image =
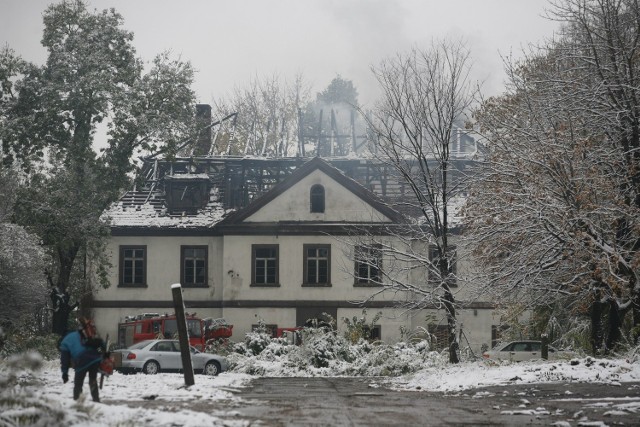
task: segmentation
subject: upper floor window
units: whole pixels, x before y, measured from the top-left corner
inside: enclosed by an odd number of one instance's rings
[[[368,286],[381,286],[382,251],[379,245],[374,245],[372,246],[357,246],[355,249],[355,285]]]
[[[278,245],[252,245],[252,285],[261,286],[277,286],[279,278],[279,264],[278,255],[279,249]]]
[[[304,257],[304,285],[309,285],[330,286],[330,245],[303,245]]]
[[[207,246],[181,246],[181,284],[186,287],[207,287],[207,278],[208,250]]]
[[[317,184],[311,187],[310,194],[310,212],[315,213],[324,213],[325,209],[325,191],[322,185]]]
[[[147,253],[146,246],[120,246],[119,286],[146,286],[146,255]]]

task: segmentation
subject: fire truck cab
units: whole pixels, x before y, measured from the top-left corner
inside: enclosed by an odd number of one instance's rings
[[[165,314],[161,315],[157,313],[146,313],[132,316],[126,316],[123,322],[118,323],[118,348],[126,348],[143,340],[163,338],[170,339],[176,339],[178,334],[177,323],[175,314]],[[186,313],[186,319],[190,345],[201,351],[204,350],[205,338],[203,332],[203,320],[193,314]]]

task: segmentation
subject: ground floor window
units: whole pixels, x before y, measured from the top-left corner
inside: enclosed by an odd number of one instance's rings
[[[277,325],[275,324],[266,324],[262,325],[258,324],[252,324],[251,329],[251,330],[255,332],[260,331],[262,327],[264,328],[265,332],[269,335],[274,338],[277,337]]]
[[[432,342],[433,349],[431,350],[440,351],[448,349],[449,343],[449,327],[446,325],[430,325],[428,329],[430,333],[435,337],[435,342],[436,343]]]
[[[302,307],[296,309],[296,326],[303,327],[305,326],[310,327],[328,327],[333,329],[336,327],[337,313],[337,308],[333,307]]]

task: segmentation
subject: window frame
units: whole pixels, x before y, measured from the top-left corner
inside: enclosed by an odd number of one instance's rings
[[[250,286],[255,287],[280,287],[279,276],[279,244],[251,244],[251,282]],[[275,283],[258,283],[256,280],[256,250],[259,249],[267,249],[265,248],[275,249]]]
[[[331,244],[303,244],[303,280],[302,287],[331,287]],[[318,282],[320,283],[309,282],[308,260],[309,262],[308,251],[310,249],[327,249],[327,277],[326,282]],[[316,264],[316,277],[318,274],[318,267]],[[320,260],[322,258],[315,257],[316,260]]]
[[[383,267],[382,246],[378,244],[374,245],[359,245],[354,248],[354,287],[382,287],[382,271]],[[377,273],[377,283],[375,277],[372,277],[371,273],[372,265],[368,262],[362,260],[363,257],[358,255],[363,253],[363,251],[366,251],[368,256],[376,251],[376,259],[378,260]],[[365,264],[367,268],[368,276],[366,280],[362,280],[359,273],[361,264]]]
[[[118,273],[119,278],[118,287],[135,288],[144,288],[148,287],[147,280],[147,272],[148,256],[147,245],[119,245],[119,264],[118,268],[119,274]],[[125,250],[143,250],[142,263],[143,264],[142,283],[129,282],[125,282],[125,274],[124,270],[125,258]],[[133,260],[137,260],[137,258],[133,258]],[[135,277],[135,273],[133,273],[133,277]]]
[[[209,287],[208,284],[208,245],[180,245],[180,282],[183,287],[188,288],[205,288]],[[204,283],[198,283],[196,282],[192,283],[186,283],[185,278],[186,269],[185,268],[185,252],[191,249],[204,250]],[[194,270],[194,280],[196,275]]]
[[[309,192],[310,202],[310,213],[325,213],[326,203],[326,194],[324,186],[320,184],[316,184],[311,187]]]

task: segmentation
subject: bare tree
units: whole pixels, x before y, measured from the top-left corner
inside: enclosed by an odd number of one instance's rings
[[[215,102],[214,113],[217,117],[225,117],[232,113],[238,113],[233,141],[229,139],[227,135],[220,135],[219,141],[213,141],[218,154],[251,155],[259,156],[280,157],[296,155],[298,138],[298,112],[300,107],[308,102],[310,89],[302,75],[296,76],[293,83],[289,84],[278,76],[274,75],[263,79],[255,78],[246,87],[236,88],[231,96],[226,99],[221,99]]]
[[[637,162],[637,109],[633,69],[638,67],[630,44],[636,43],[629,36],[631,15],[638,18],[636,1],[566,1],[556,5],[555,16],[566,23],[564,32],[559,38],[532,52],[522,62],[506,65],[509,77],[507,93],[499,98],[486,100],[477,117],[487,141],[487,150],[481,180],[472,192],[467,209],[469,234],[475,237],[475,254],[486,268],[484,282],[502,301],[517,300],[532,308],[551,307],[590,317],[594,353],[604,345],[610,350],[619,340],[624,313],[632,307],[637,296],[638,205]],[[600,327],[605,313],[608,321],[606,337]]]
[[[552,17],[566,23],[562,56],[577,64],[583,78],[582,84],[576,87],[577,97],[588,101],[587,108],[596,122],[601,124],[601,130],[604,134],[603,142],[615,153],[614,162],[610,165],[616,172],[617,193],[626,213],[615,216],[616,244],[625,254],[618,258],[614,270],[627,291],[632,294],[630,301],[610,301],[610,336],[616,337],[627,311],[632,308],[634,325],[638,331],[640,324],[640,283],[637,269],[640,246],[640,234],[637,223],[640,198],[640,62],[638,55],[640,44],[640,6],[637,0],[567,0],[557,3],[552,11]],[[636,332],[635,340],[640,333]]]
[[[375,243],[385,258],[385,276],[381,281],[384,290],[405,294],[403,305],[415,311],[434,306],[445,310],[448,328],[449,361],[456,364],[459,360],[458,350],[455,289],[456,279],[456,248],[452,241],[453,226],[452,219],[454,206],[460,195],[464,177],[452,152],[453,142],[474,100],[475,90],[469,79],[470,65],[469,52],[462,42],[436,41],[427,49],[416,49],[383,62],[373,70],[382,90],[382,98],[378,103],[370,125],[376,142],[377,158],[393,168],[400,187],[405,189],[404,198],[395,206],[413,218],[407,226],[392,231],[398,238],[391,245],[382,241]],[[390,266],[405,269],[407,274],[397,275]]]

